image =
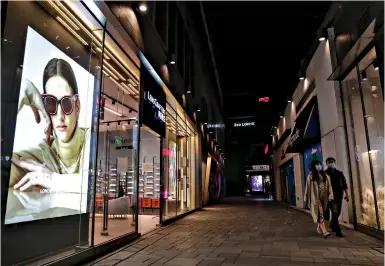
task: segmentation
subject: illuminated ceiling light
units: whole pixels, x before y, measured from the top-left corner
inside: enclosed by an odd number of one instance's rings
[[[120,84],[124,89],[127,93],[128,94],[136,95],[135,94],[128,86],[127,88],[127,85],[125,83],[120,83]]]
[[[138,90],[131,84],[128,84],[128,87],[137,94],[139,94]]]
[[[169,61],[169,63],[173,65],[176,64],[176,57],[174,53],[173,52],[170,56]]]
[[[325,41],[328,35],[328,33],[326,29],[321,29],[320,28],[319,33],[318,37],[319,35],[319,40],[320,42]]]
[[[120,113],[114,110],[107,107],[103,107],[105,108],[105,110],[109,111],[109,112],[121,117],[123,117],[123,114]]]
[[[375,70],[379,70],[379,64],[377,59],[376,58],[373,62],[373,66]]]
[[[108,77],[110,76],[103,68],[102,72]]]
[[[304,80],[305,78],[305,74],[303,70],[301,68],[298,72],[298,76],[300,80]]]
[[[281,112],[279,115],[282,120],[283,116]]]
[[[137,84],[130,78],[129,77],[128,82],[133,86],[137,86]]]
[[[104,61],[104,64],[109,67],[111,71],[115,73],[119,78],[120,79],[124,81],[126,81],[126,79],[112,66],[106,61]]]
[[[119,78],[113,73],[112,72],[108,67],[104,66],[104,70],[110,75],[108,76],[112,76],[115,80],[119,80]]]
[[[197,112],[200,112],[202,110],[198,109],[197,108]]]
[[[146,12],[147,10],[147,6],[143,3],[142,2],[139,6],[139,10],[142,12]]]
[[[50,0],[47,1],[51,4],[51,5],[61,16],[65,18],[65,20],[77,31],[81,29],[60,9],[59,8],[56,4],[56,1],[54,2]]]
[[[293,102],[292,101],[290,96],[287,96],[287,102],[289,103]]]
[[[85,45],[88,46],[88,43],[68,25],[61,17],[57,17],[57,20],[66,28],[81,42]]]
[[[362,80],[365,81],[367,80],[367,75],[365,70],[361,72]]]

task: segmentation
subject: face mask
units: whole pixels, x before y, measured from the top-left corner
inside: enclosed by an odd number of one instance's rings
[[[329,163],[328,166],[328,168],[335,169],[336,167],[335,163]]]
[[[320,165],[316,165],[316,167],[315,167],[317,171],[321,171],[322,170],[322,166]]]

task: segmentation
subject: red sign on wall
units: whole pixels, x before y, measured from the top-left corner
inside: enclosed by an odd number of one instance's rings
[[[174,157],[174,152],[170,150],[164,148],[163,151],[163,155],[172,157],[173,155]]]
[[[269,97],[261,97],[263,98],[259,98],[259,102],[263,102],[268,103],[269,101]]]

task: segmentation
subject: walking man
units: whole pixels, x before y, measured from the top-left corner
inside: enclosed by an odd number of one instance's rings
[[[336,169],[336,160],[331,157],[326,159],[327,168],[326,173],[330,176],[332,188],[334,196],[334,201],[330,202],[330,207],[332,214],[331,226],[334,233],[335,231],[337,237],[343,237],[339,223],[338,219],[341,213],[342,202],[344,193],[345,191],[345,200],[349,203],[349,197],[347,184],[346,179],[343,173]]]

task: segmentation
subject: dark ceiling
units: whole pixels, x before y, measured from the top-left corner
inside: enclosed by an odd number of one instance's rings
[[[256,2],[206,2],[204,4],[207,22],[212,38],[219,75],[225,101],[225,115],[227,119],[240,116],[256,116],[257,122],[252,143],[266,143],[270,138],[269,134],[271,126],[278,121],[279,114],[286,106],[286,95],[291,95],[298,84],[297,74],[300,67],[301,60],[308,52],[315,38],[317,30],[320,26],[331,2]],[[258,97],[270,97],[270,103],[258,103]]]

